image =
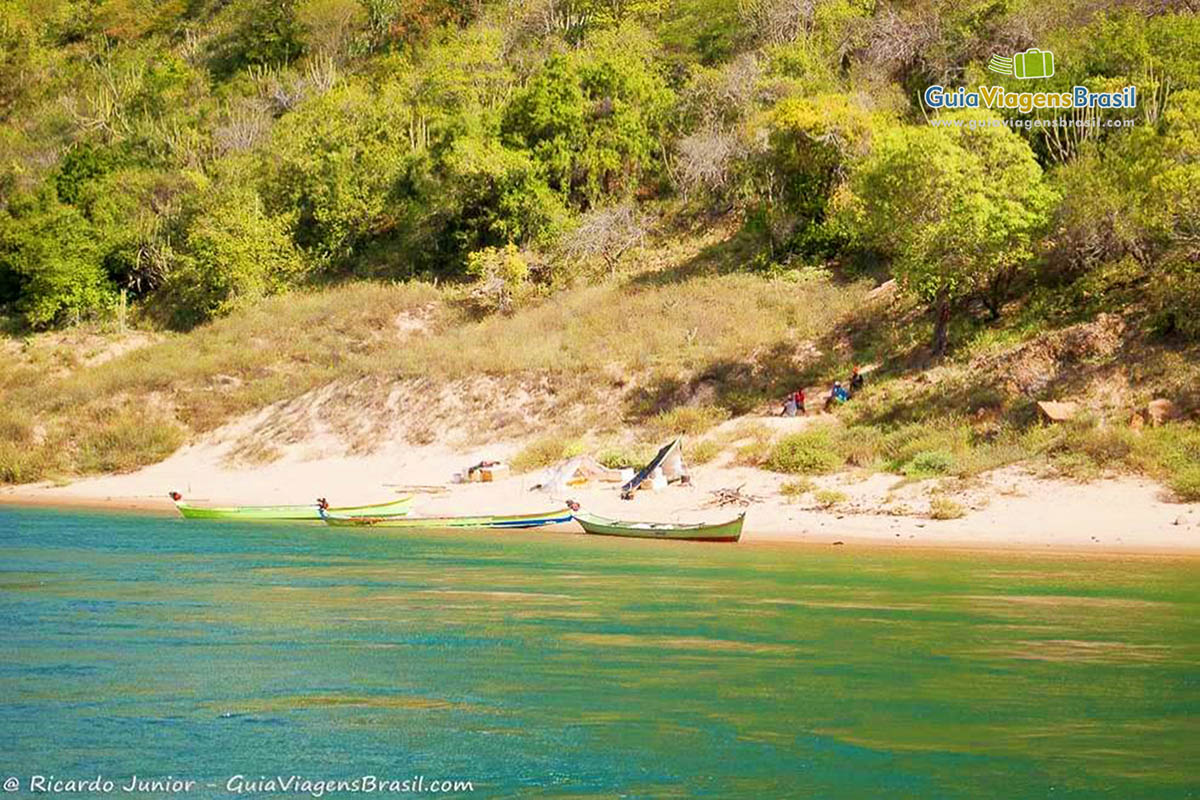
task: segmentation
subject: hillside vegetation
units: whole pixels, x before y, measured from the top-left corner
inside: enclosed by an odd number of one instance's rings
[[[844,377],[852,363],[878,363],[866,393],[838,414],[846,424],[824,441],[750,446],[745,463],[820,463],[961,476],[1032,455],[1079,474],[1120,465],[1173,480],[1180,494],[1200,493],[1200,446],[1188,423],[1136,434],[1123,427],[1131,414],[1158,393],[1194,410],[1200,286],[1200,20],[1188,3],[877,2],[772,0],[647,2],[308,0],[146,3],[139,0],[0,0],[0,287],[10,367],[0,380],[0,480],[16,482],[138,467],[241,414],[340,381],[425,381],[468,388],[477,375],[555,392],[535,421],[568,437],[633,422],[654,435],[771,407],[782,391]],[[1137,109],[942,112],[925,108],[921,92],[930,84],[1058,90],[1138,88]],[[1033,47],[1054,51],[1056,75],[1036,83],[987,72],[988,58]],[[1034,399],[1082,397],[1092,412],[1065,433],[1038,433]],[[104,360],[79,351],[91,332],[127,342],[133,330],[139,347]],[[1075,127],[1024,125],[1066,114],[1095,124]],[[867,292],[894,277],[898,295]]]

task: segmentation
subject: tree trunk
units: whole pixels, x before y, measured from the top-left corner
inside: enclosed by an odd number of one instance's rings
[[[1015,279],[1015,272],[1011,270],[1002,270],[990,281],[987,293],[984,299],[984,304],[990,313],[990,321],[994,322],[1000,319],[1002,310],[1005,300],[1008,296]]]
[[[948,344],[948,328],[951,311],[950,302],[947,297],[943,296],[936,301],[935,310],[935,321],[932,350],[934,358],[940,358],[945,354]]]

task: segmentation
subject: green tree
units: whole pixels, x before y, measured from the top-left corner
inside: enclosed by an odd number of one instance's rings
[[[671,55],[678,53],[695,58],[702,64],[711,66],[727,60],[733,55],[737,48],[739,35],[738,16],[738,5],[724,0],[678,0],[667,5],[663,19],[659,26],[659,37]]]
[[[379,94],[357,82],[338,86],[282,118],[273,131],[272,156],[267,167],[265,194],[274,213],[295,213],[295,239],[315,256],[336,265],[344,263],[365,240],[392,225],[387,211],[392,186],[404,169],[412,148],[408,135],[408,115],[389,93]]]
[[[31,84],[44,76],[36,68],[38,59],[37,36],[33,22],[20,6],[11,0],[4,0],[0,5],[0,120],[7,118],[14,108],[30,94]]]
[[[655,67],[653,42],[639,29],[627,25],[595,35],[586,48],[551,57],[507,106],[502,127],[511,145],[528,148],[545,167],[551,185],[578,200],[593,203],[606,196],[625,194],[659,165],[667,119],[675,96]]]
[[[192,183],[177,173],[134,167],[116,170],[88,183],[80,193],[80,207],[99,232],[104,243],[104,267],[112,282],[138,297],[145,296],[160,286],[170,267],[170,244],[177,222],[195,189]]]
[[[928,305],[934,316],[933,353],[941,356],[948,346],[948,327],[953,310],[973,296],[987,299],[997,313],[1001,297],[1019,271],[1031,262],[1035,238],[1045,224],[1054,198],[1029,147],[1006,127],[989,127],[982,116],[963,116],[964,127],[905,127],[886,132],[869,158],[856,171],[852,180],[852,209],[866,239],[891,260],[893,272],[902,287]]]
[[[253,186],[232,176],[226,176],[213,184],[199,187],[198,206],[190,211],[185,233],[162,289],[169,322],[176,327],[189,327],[293,286],[304,276],[304,264],[290,237],[286,220],[268,214]]]
[[[104,309],[113,301],[115,290],[102,265],[103,245],[95,229],[76,208],[59,203],[56,198],[44,196],[35,200],[26,199],[12,204],[7,215],[0,217],[0,275],[6,274],[19,285],[19,298],[15,307],[25,322],[32,327],[44,327],[77,319]]]
[[[515,243],[523,246],[549,243],[564,226],[569,214],[560,195],[552,190],[544,177],[544,168],[526,151],[501,146],[495,132],[481,127],[463,132],[446,145],[422,156],[401,182],[398,192],[402,196],[401,249],[412,254],[412,266],[432,272],[450,272],[463,268],[468,252]]]
[[[213,41],[213,68],[219,75],[228,76],[247,66],[278,66],[288,64],[304,53],[305,31],[296,13],[296,0],[267,0],[263,2],[248,0],[236,0],[224,13],[228,20],[229,32]]]
[[[1196,311],[1200,304],[1200,90],[1189,90],[1176,93],[1165,115],[1165,129],[1159,145],[1160,170],[1149,182],[1144,214],[1156,258],[1151,270],[1149,287],[1152,311],[1159,326],[1165,331],[1200,339],[1200,316]]]
[[[764,230],[775,257],[781,247],[791,253],[829,258],[843,242],[825,223],[829,204],[852,164],[865,155],[877,130],[885,128],[891,121],[841,94],[823,94],[810,97],[784,99],[762,117],[768,145],[754,161],[754,188],[758,200],[748,218]]]

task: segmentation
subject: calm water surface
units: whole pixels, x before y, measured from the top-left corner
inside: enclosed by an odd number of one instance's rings
[[[472,779],[477,797],[1200,798],[1200,562],[1187,559],[1039,557],[682,544],[529,533],[350,533],[308,525],[237,525],[161,518],[0,509],[0,776],[114,777],[172,774],[219,784],[190,795],[222,797],[230,775],[341,778],[363,775]]]

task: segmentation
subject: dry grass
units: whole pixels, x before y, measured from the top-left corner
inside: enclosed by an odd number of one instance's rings
[[[577,438],[562,436],[544,436],[526,445],[510,459],[510,467],[516,474],[545,468],[585,452],[583,442]]]
[[[386,388],[399,380],[419,385],[421,401],[455,386],[478,388],[482,380],[525,392],[523,404],[475,416],[474,423],[502,436],[524,435],[532,429],[556,431],[517,454],[513,468],[535,469],[574,453],[585,431],[617,441],[630,425],[640,438],[600,452],[610,466],[640,466],[663,441],[677,435],[701,436],[730,415],[774,401],[778,387],[842,377],[850,360],[884,362],[863,393],[837,412],[844,425],[775,442],[768,427],[748,423],[688,445],[688,459],[701,464],[732,448],[735,463],[804,475],[849,467],[890,471],[910,478],[967,477],[1029,459],[1063,475],[1085,481],[1112,470],[1131,471],[1165,481],[1181,500],[1200,499],[1200,429],[1184,422],[1139,432],[1086,420],[1064,427],[1035,423],[1028,397],[1005,396],[962,361],[921,373],[907,365],[927,337],[927,319],[898,310],[862,315],[865,286],[816,277],[797,283],[735,271],[738,253],[679,237],[645,250],[629,275],[565,291],[509,315],[475,319],[454,302],[454,292],[423,284],[358,283],[277,297],[186,334],[106,334],[92,329],[1,341],[8,368],[0,376],[0,482],[15,483],[87,473],[126,470],[159,460],[188,438],[271,404],[289,401],[330,383],[364,381]],[[1137,356],[1142,372],[1182,397],[1196,382],[1192,361],[1142,349]],[[998,331],[978,335],[960,356],[968,360],[1030,339],[1029,334]],[[409,426],[412,443],[432,443],[446,422],[433,414],[426,426]],[[272,441],[249,444],[242,455],[251,462],[273,458]],[[370,432],[350,424],[347,435],[368,441]],[[363,410],[349,407],[336,412],[351,417]]]
[[[729,418],[729,411],[720,407],[704,405],[700,406],[680,406],[660,413],[648,420],[645,426],[648,433],[656,438],[664,439],[682,435],[696,435],[704,433]]]
[[[844,493],[837,490],[827,488],[816,491],[813,495],[814,500],[817,506],[822,509],[829,509],[848,501],[848,496]]]
[[[709,463],[723,452],[721,445],[713,440],[705,439],[691,444],[684,453],[689,463],[697,465],[701,465]]]
[[[245,413],[295,398],[336,380],[423,378],[436,386],[483,376],[512,377],[551,387],[539,415],[539,424],[554,424],[556,414],[584,413],[600,388],[620,394],[620,384],[637,376],[689,376],[799,336],[817,335],[854,307],[866,286],[837,286],[826,280],[797,286],[754,275],[719,272],[719,255],[675,280],[630,278],[569,290],[511,315],[472,319],[453,300],[452,294],[427,284],[356,283],[322,291],[300,291],[266,300],[255,307],[185,333],[155,336],[161,340],[109,358],[88,360],[73,346],[32,347],[7,339],[7,351],[20,353],[0,379],[0,481],[13,482],[134,467],[158,461],[189,436],[216,428]],[[716,406],[667,408],[646,420],[647,433],[654,438],[703,433],[729,414]],[[619,427],[619,416],[595,408],[586,424]],[[679,266],[670,259],[697,257],[669,242],[663,245],[667,267]],[[263,444],[252,457],[270,457],[270,447]],[[115,408],[123,415],[119,423],[105,416]]]
[[[735,447],[733,462],[740,466],[748,466],[757,467],[762,465],[771,452],[773,436],[771,429],[759,422],[748,421],[738,424],[734,430],[726,435],[726,444]]]
[[[816,489],[815,483],[810,478],[803,478],[798,480],[786,481],[780,485],[779,491],[780,495],[786,498],[791,502]]]
[[[389,356],[401,342],[394,323],[401,312],[424,306],[438,295],[433,287],[417,284],[394,286],[363,283],[328,292],[299,292],[271,299],[250,310],[184,334],[164,336],[161,341],[92,365],[79,363],[66,370],[61,359],[36,347],[26,348],[30,357],[19,359],[0,376],[0,396],[9,424],[0,425],[0,479],[16,483],[73,474],[127,470],[163,459],[191,434],[210,430],[243,413],[295,397],[337,378],[376,373],[387,368]],[[42,429],[42,436],[32,440],[26,431],[31,425]],[[46,360],[51,358],[59,368],[49,369]]]
[[[938,520],[947,520],[960,518],[964,516],[966,512],[963,506],[950,498],[943,495],[937,495],[931,498],[929,515],[931,519]]]

